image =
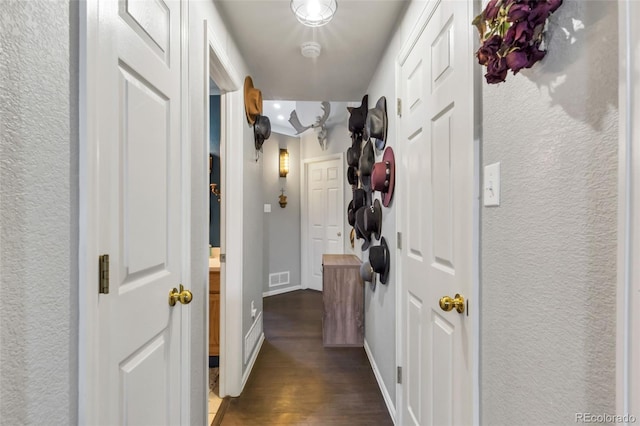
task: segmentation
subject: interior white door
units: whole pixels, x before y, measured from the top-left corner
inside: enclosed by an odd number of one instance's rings
[[[403,105],[400,140],[403,169],[402,184],[407,190],[401,202],[400,223],[404,238],[401,254],[402,270],[401,298],[402,314],[401,334],[403,376],[401,417],[403,425],[471,425],[473,418],[472,368],[473,356],[473,330],[466,303],[464,313],[442,310],[439,305],[439,298],[460,294],[466,298],[471,295],[473,276],[474,153],[471,66],[473,55],[471,47],[469,1],[441,0],[436,6],[417,42],[401,66],[401,95]]]
[[[322,254],[343,254],[343,174],[342,160],[338,158],[322,161],[308,163],[307,167],[306,190],[307,197],[306,212],[308,231],[307,255],[308,287],[315,290],[322,291]]]
[[[183,272],[181,234],[181,84],[180,1],[134,0],[122,1],[100,0],[98,8],[100,18],[98,30],[98,114],[97,118],[100,158],[99,180],[101,227],[99,237],[100,251],[110,255],[110,288],[108,294],[100,294],[98,304],[99,331],[96,338],[100,355],[98,376],[99,422],[105,425],[178,425],[181,418],[181,304],[170,307],[168,303],[169,291],[180,285]]]

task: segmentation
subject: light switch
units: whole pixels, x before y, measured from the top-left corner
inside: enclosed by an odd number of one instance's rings
[[[484,206],[500,206],[500,162],[485,166],[484,171]]]
[[[271,211],[271,204],[264,204],[264,213],[270,213]]]

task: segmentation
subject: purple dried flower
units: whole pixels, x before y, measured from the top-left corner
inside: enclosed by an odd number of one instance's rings
[[[527,21],[523,21],[512,24],[506,33],[504,38],[504,42],[507,46],[512,45],[523,45],[529,42],[533,34],[533,28],[530,27]]]
[[[490,0],[486,7],[484,11],[484,16],[486,20],[492,20],[496,19],[497,16],[500,9],[500,0]]]
[[[511,6],[508,11],[507,20],[510,22],[515,22],[525,20],[528,16],[532,8],[526,3],[518,3]]]
[[[508,69],[507,70],[507,65],[505,60],[497,56],[493,56],[489,61],[487,67],[487,73],[485,74],[485,78],[488,84],[496,84],[505,81]]]
[[[533,27],[544,24],[546,20],[550,14],[550,5],[545,1],[541,1],[533,8],[532,8],[531,12],[528,17],[528,21]]]
[[[478,50],[477,55],[478,60],[481,65],[487,65],[489,58],[495,56],[499,49],[502,43],[502,38],[498,35],[494,35],[486,40],[483,44]]]
[[[529,59],[526,52],[522,50],[515,50],[506,55],[505,59],[507,67],[512,70],[514,75],[518,73],[521,69],[527,67],[528,63],[529,63]]]
[[[552,13],[556,11],[562,4],[563,0],[547,0],[547,4],[548,3],[550,7],[549,12]]]
[[[539,45],[538,44],[530,46],[526,49],[527,58],[528,56],[528,61],[524,68],[530,68],[537,62],[544,58],[546,54],[546,51],[540,50],[538,49]]]

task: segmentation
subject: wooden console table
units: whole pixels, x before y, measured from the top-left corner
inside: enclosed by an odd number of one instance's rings
[[[361,262],[355,255],[338,255],[324,254],[323,260],[323,346],[349,346],[362,347],[364,343],[364,285],[359,273]]]

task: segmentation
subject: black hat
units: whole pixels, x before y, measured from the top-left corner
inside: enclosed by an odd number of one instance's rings
[[[373,233],[376,239],[380,239],[382,222],[382,210],[380,202],[377,198],[371,206],[366,208],[364,216],[364,228],[368,233]]]
[[[361,176],[370,176],[375,162],[375,155],[373,147],[371,141],[367,141],[363,148],[359,161],[359,170]]]
[[[353,193],[353,210],[356,211],[363,207],[367,204],[367,200],[366,193],[363,188],[357,188]]]
[[[377,102],[375,108],[369,110],[366,121],[366,133],[369,138],[375,139],[376,148],[379,150],[383,150],[386,144],[388,124],[386,99],[383,95]]]
[[[347,162],[349,166],[358,167],[358,164],[360,156],[360,147],[356,147],[352,146],[347,149]]]
[[[358,183],[358,175],[356,167],[350,166],[349,166],[347,170],[347,175],[349,184],[352,185],[357,185]]]
[[[354,207],[354,202],[352,199],[349,203],[348,208],[348,223],[352,226],[356,225],[355,224],[355,211],[353,207]]]
[[[255,149],[260,150],[265,140],[269,139],[271,132],[271,126],[269,118],[266,116],[261,115],[257,115],[256,120],[254,124],[254,135]]]
[[[362,133],[365,125],[368,108],[368,95],[365,95],[362,100],[361,107],[346,107],[350,113],[349,123],[348,127],[350,132],[355,133]]]
[[[390,255],[386,240],[382,236],[380,245],[371,247],[369,251],[369,261],[373,270],[379,274],[380,274],[380,281],[382,284],[386,284],[388,280],[389,273],[390,267]]]
[[[373,147],[371,141],[367,141],[362,150],[362,153],[359,160],[359,172],[360,178],[362,185],[366,191],[371,192],[371,174],[375,160],[375,155]]]
[[[364,251],[368,249],[371,242],[371,237],[370,232],[367,231],[364,226],[364,220],[365,210],[367,210],[367,207],[362,207],[356,211],[356,218],[355,222],[356,234],[359,238],[365,239],[361,249]]]

